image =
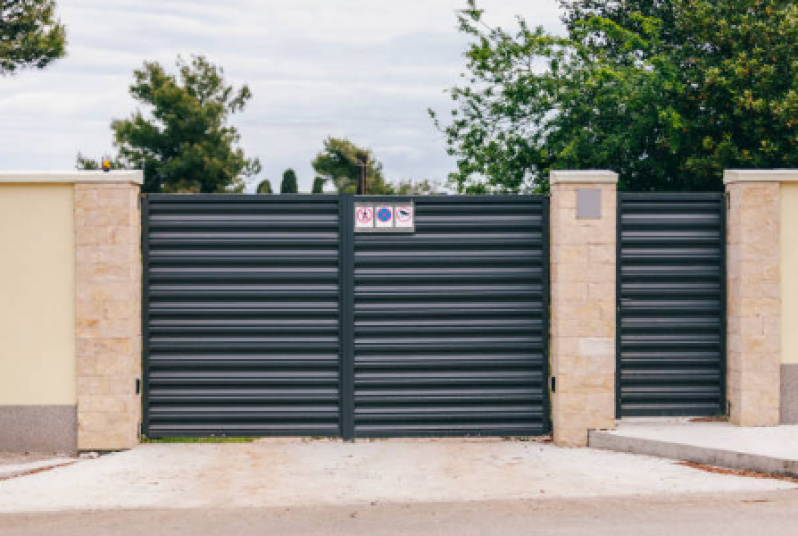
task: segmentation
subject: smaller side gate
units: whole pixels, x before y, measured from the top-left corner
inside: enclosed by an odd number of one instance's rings
[[[617,345],[618,366],[617,383],[617,412],[619,417],[652,416],[716,416],[725,412],[726,329],[725,224],[725,197],[720,193],[680,193],[676,194],[620,193],[618,206]]]

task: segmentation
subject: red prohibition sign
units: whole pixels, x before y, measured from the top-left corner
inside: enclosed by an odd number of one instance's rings
[[[398,207],[396,211],[396,215],[397,221],[404,223],[410,222],[412,217],[412,208],[408,207]]]
[[[372,222],[373,216],[373,209],[369,207],[360,207],[357,211],[356,216],[359,223],[364,224],[368,224]]]

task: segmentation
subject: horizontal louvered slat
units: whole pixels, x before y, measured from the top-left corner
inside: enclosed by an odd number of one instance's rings
[[[620,416],[711,416],[721,414],[724,403],[725,340],[724,201],[722,194],[620,194],[619,249],[619,305],[618,324],[620,371],[619,376]]]

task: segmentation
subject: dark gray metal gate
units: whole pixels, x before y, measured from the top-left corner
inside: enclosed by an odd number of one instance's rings
[[[353,196],[306,196],[154,195],[144,197],[144,427],[148,437],[233,436],[357,436],[538,435],[549,430],[548,389],[548,199],[541,197],[429,197],[395,198],[416,202],[415,234],[354,234]]]
[[[618,416],[710,416],[723,414],[725,394],[725,199],[722,194],[681,193],[677,194],[623,193],[619,196],[618,249]]]
[[[357,234],[354,241],[354,323],[353,425],[355,437],[480,435],[487,436],[540,435],[548,430],[548,199],[541,197],[435,197],[416,197],[416,232],[411,235]]]
[[[227,435],[232,436],[334,436],[339,434],[340,410],[340,198],[329,196],[150,195],[143,201],[145,389],[145,433],[150,437]]]

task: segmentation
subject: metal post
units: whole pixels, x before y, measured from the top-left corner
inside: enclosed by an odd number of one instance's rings
[[[341,272],[340,299],[341,313],[340,317],[341,349],[341,395],[340,399],[341,435],[344,440],[349,441],[354,440],[354,299],[354,198],[350,195],[341,195],[340,200],[340,225],[341,247],[340,251],[341,259],[340,268]]]
[[[368,158],[367,154],[358,155],[358,165],[360,169],[360,173],[357,191],[358,195],[367,195],[367,180]]]

